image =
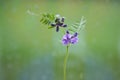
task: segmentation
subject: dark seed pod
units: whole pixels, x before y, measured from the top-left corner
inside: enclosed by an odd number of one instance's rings
[[[63,24],[62,27],[67,27],[67,25],[65,24]]]
[[[54,27],[57,25],[55,23],[51,23],[51,26]]]
[[[59,30],[59,26],[56,27],[56,32],[60,31]]]

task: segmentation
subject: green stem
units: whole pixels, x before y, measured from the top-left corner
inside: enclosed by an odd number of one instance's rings
[[[66,67],[67,61],[69,54],[68,50],[69,52],[69,46],[67,46],[66,54],[64,60],[64,80],[66,80]]]

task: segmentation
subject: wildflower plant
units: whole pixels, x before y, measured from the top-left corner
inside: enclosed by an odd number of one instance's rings
[[[56,28],[56,32],[59,32],[59,28],[62,27],[63,28],[67,28],[67,30],[66,30],[64,35],[63,36],[61,40],[61,43],[67,47],[66,50],[66,54],[64,60],[64,69],[63,67],[64,77],[63,75],[64,79],[62,80],[66,80],[66,67],[67,61],[69,54],[69,49],[70,45],[75,44],[77,44],[79,39],[78,36],[81,29],[85,26],[86,21],[83,16],[80,21],[81,22],[77,22],[71,25],[72,26],[67,26],[67,24],[65,24],[65,18],[60,16],[61,15],[56,14],[58,15],[51,14],[45,13],[47,14],[43,14],[41,19],[40,22],[48,26],[49,26],[48,29],[55,28]]]

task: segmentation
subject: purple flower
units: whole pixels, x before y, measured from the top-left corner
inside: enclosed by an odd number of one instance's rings
[[[70,34],[67,30],[66,33],[63,37],[62,39],[62,43],[65,45],[72,44],[74,44],[78,42],[78,33],[77,32],[72,35],[73,34]]]

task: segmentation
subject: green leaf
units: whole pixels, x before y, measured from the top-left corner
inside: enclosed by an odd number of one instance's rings
[[[49,27],[47,28],[49,29],[53,28],[55,27],[51,26]]]
[[[55,21],[55,16],[56,15],[47,13],[45,14],[46,13],[42,14],[42,17],[40,21],[41,23],[47,25],[51,25],[49,24],[53,22],[54,19]]]
[[[80,21],[81,22],[77,22],[71,25],[72,26],[68,29],[73,32],[79,32],[85,25],[86,21],[83,16]]]

